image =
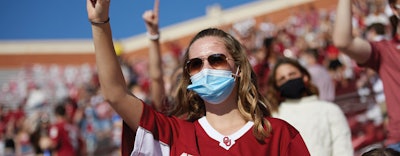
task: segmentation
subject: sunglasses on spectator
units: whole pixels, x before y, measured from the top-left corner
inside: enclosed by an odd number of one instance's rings
[[[185,68],[189,75],[193,75],[199,73],[202,69],[204,64],[204,60],[207,60],[210,66],[215,69],[225,69],[230,66],[229,65],[227,61],[228,60],[232,58],[228,58],[223,54],[221,54],[217,53],[219,54],[214,54],[207,56],[209,57],[196,58],[190,59],[190,60],[186,62],[186,64]]]

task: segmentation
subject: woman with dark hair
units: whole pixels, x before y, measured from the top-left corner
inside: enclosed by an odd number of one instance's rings
[[[302,135],[311,155],[322,156],[349,156],[354,155],[351,140],[351,135],[349,126],[343,112],[336,104],[326,101],[319,100],[318,95],[318,90],[311,82],[311,77],[307,70],[296,60],[284,57],[278,60],[270,73],[270,76],[268,81],[269,91],[268,97],[272,104],[274,112],[273,116],[285,120],[295,127],[300,133]]]

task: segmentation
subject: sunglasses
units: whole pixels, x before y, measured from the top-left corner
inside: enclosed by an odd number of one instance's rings
[[[206,58],[205,57],[201,58],[193,58],[186,62],[185,70],[190,74],[188,75],[193,75],[198,73],[202,70],[204,63],[203,63],[205,59],[207,59],[208,62],[211,67],[215,69],[225,69],[230,66],[229,65],[227,61],[228,60],[232,58],[228,58],[223,54],[214,54],[210,55]]]

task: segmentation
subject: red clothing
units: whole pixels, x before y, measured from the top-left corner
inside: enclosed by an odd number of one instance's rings
[[[123,124],[123,125],[121,137],[121,155],[124,156],[129,156],[133,150],[134,146],[135,139],[136,133],[131,129],[130,128],[124,121]]]
[[[143,114],[140,122],[140,126],[137,131],[135,141],[135,148],[131,155],[218,155],[256,155],[269,156],[282,155],[286,156],[293,155],[299,156],[310,155],[304,142],[298,131],[288,123],[282,120],[268,117],[267,120],[272,124],[272,131],[271,136],[266,138],[263,143],[258,142],[254,136],[252,130],[253,123],[249,122],[241,129],[235,133],[229,136],[223,136],[213,129],[208,123],[204,117],[194,122],[189,122],[173,117],[169,117],[157,112],[144,104]]]
[[[57,156],[68,156],[77,155],[79,145],[79,141],[78,137],[79,133],[78,129],[72,125],[64,121],[65,122],[59,122],[51,126],[49,130],[49,135],[52,140],[57,144],[55,150],[57,154]]]
[[[387,145],[396,143],[400,143],[400,98],[399,94],[400,88],[400,83],[399,79],[400,75],[400,45],[395,42],[391,41],[384,40],[377,42],[371,42],[372,52],[369,60],[361,66],[369,67],[377,71],[383,83],[385,98],[386,96],[387,112],[389,117],[388,130],[388,134],[387,139],[385,143]]]
[[[329,60],[333,60],[337,59],[339,55],[339,51],[336,47],[332,45],[328,45],[325,50],[326,50],[327,56]]]
[[[134,145],[136,133],[123,121],[122,131],[121,138],[121,155],[124,156],[129,156],[131,153],[134,147]],[[169,103],[167,97],[162,104],[163,112],[167,112],[168,111]],[[153,102],[151,106],[151,107],[155,108],[155,104]]]
[[[263,94],[265,94],[268,88],[267,88],[269,72],[270,72],[270,63],[269,65],[268,61],[265,60],[257,64],[253,67],[255,73],[257,77],[257,81],[259,89],[259,91]]]

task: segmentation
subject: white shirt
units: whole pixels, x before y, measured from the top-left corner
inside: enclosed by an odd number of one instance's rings
[[[318,100],[317,96],[313,95],[313,96],[304,97],[298,100],[287,100],[280,104],[278,113],[273,114],[274,117],[282,119],[294,126],[300,133],[304,140],[312,156],[353,156],[354,152],[352,146],[350,129],[343,112],[336,104],[329,102]]]

